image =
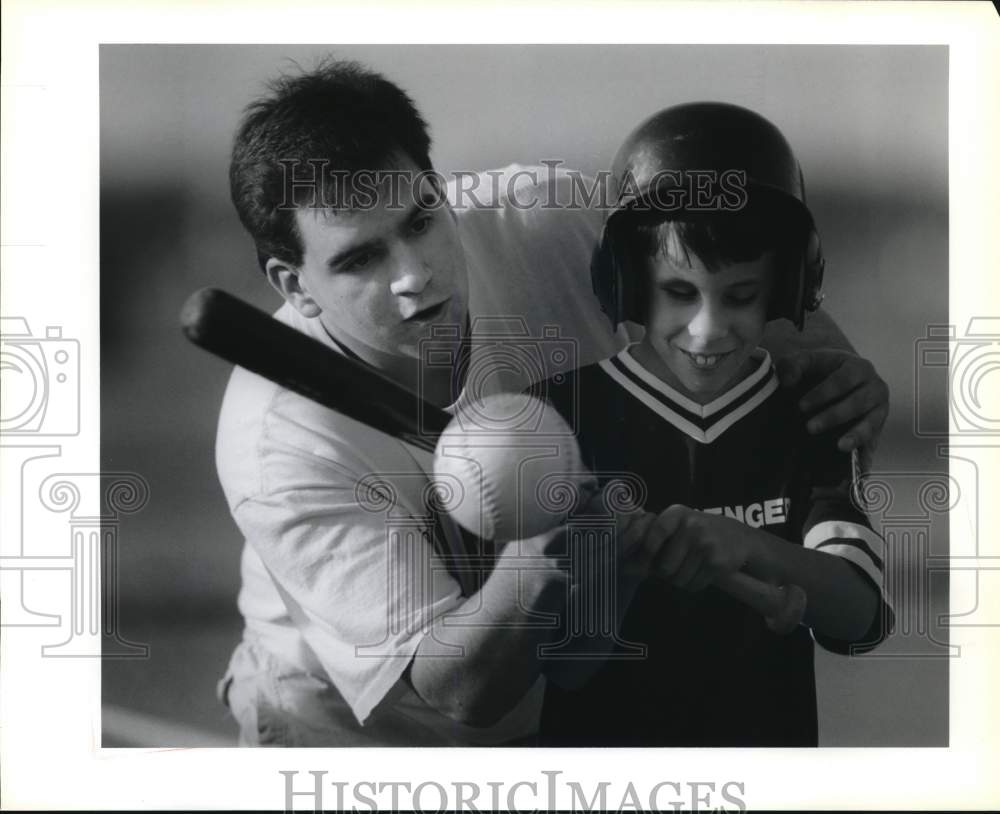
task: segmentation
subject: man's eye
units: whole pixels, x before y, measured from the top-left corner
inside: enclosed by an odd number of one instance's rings
[[[365,252],[354,256],[347,261],[342,267],[342,271],[351,271],[362,270],[370,264],[373,258],[373,254],[369,252]]]

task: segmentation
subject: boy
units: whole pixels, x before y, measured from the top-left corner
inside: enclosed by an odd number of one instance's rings
[[[756,113],[728,104],[696,103],[665,109],[640,126],[620,149],[613,172],[620,191],[619,204],[609,217],[592,269],[594,287],[613,325],[627,320],[645,325],[643,339],[612,357],[548,384],[549,397],[574,427],[586,460],[602,480],[619,471],[633,473],[645,483],[647,511],[661,512],[649,534],[665,539],[650,576],[639,586],[623,620],[619,640],[647,646],[644,658],[629,658],[621,645],[581,689],[565,689],[550,683],[543,708],[542,739],[545,745],[816,746],[817,730],[812,640],[839,654],[872,647],[883,638],[892,618],[881,591],[882,541],[849,499],[852,458],[836,450],[836,434],[810,438],[795,407],[795,394],[779,389],[769,355],[758,347],[767,321],[788,317],[801,329],[805,312],[818,306],[823,265],[797,162],[780,131]],[[711,585],[715,579],[738,570],[774,583],[801,585],[809,598],[804,624],[790,636],[777,636],[757,615]]]

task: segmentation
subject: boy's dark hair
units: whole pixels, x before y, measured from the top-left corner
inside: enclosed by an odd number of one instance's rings
[[[401,152],[410,158],[421,171],[431,170],[428,127],[408,95],[391,81],[355,62],[332,60],[323,61],[316,69],[294,75],[283,75],[269,83],[266,95],[248,105],[234,140],[229,173],[231,197],[242,223],[253,238],[262,270],[271,256],[296,266],[302,263],[303,248],[294,217],[295,206],[314,204],[330,188],[363,171],[373,172],[390,167]],[[315,183],[292,186],[290,179],[315,179]]]
[[[635,269],[644,269],[656,257],[663,256],[677,263],[689,264],[693,254],[711,271],[716,271],[727,265],[757,260],[767,252],[774,251],[781,258],[801,251],[797,234],[791,233],[776,212],[756,212],[744,211],[736,213],[714,213],[710,215],[687,214],[681,219],[661,219],[655,220],[636,218],[622,231]]]

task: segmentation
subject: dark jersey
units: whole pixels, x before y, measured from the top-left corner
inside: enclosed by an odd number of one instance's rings
[[[574,429],[586,461],[602,482],[629,472],[643,483],[646,510],[658,512],[674,503],[726,515],[800,545],[807,545],[847,559],[882,590],[882,541],[850,500],[851,456],[837,452],[833,439],[808,437],[792,395],[780,390],[768,356],[762,352],[756,371],[709,405],[699,406],[640,367],[627,352],[544,384],[542,391]],[[805,626],[784,637],[772,633],[759,615],[713,587],[692,594],[651,578],[640,586],[621,622],[622,644],[583,689],[566,690],[550,682],[542,715],[541,736],[543,745],[809,746],[818,743],[812,635]],[[829,649],[846,653],[852,644],[872,646],[881,638],[882,613],[863,643],[815,639]],[[645,645],[643,658],[622,658],[635,650],[624,643]]]

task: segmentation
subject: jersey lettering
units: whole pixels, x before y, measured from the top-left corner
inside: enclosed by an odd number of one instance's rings
[[[787,521],[790,505],[790,499],[778,497],[745,505],[724,506],[702,509],[707,513],[726,516],[744,523],[753,528],[759,528],[763,526],[783,524]]]

